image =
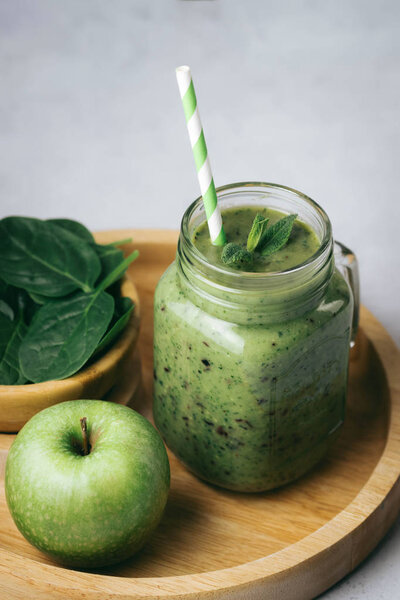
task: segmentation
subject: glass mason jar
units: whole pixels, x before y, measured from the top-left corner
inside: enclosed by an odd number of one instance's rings
[[[197,250],[192,240],[194,232],[206,218],[201,197],[188,208],[183,217],[175,262],[163,274],[156,288],[154,310],[154,420],[167,445],[184,464],[199,477],[224,488],[250,492],[275,488],[298,478],[320,461],[338,434],[344,420],[349,354],[354,307],[351,285],[357,278],[355,258],[346,247],[337,246],[337,262],[342,272],[335,265],[334,246],[330,222],[325,212],[311,199],[299,192],[283,186],[248,182],[221,187],[217,190],[219,207],[263,206],[289,213],[297,213],[300,220],[310,225],[321,241],[318,251],[301,265],[286,271],[269,273],[245,272],[213,265]]]

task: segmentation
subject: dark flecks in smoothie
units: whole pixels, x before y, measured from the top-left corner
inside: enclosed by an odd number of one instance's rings
[[[246,429],[253,428],[253,426],[248,420],[240,419],[235,419],[236,422],[240,424],[239,427]]]
[[[160,308],[161,311],[165,311],[165,307],[163,304]]]
[[[164,367],[164,371],[168,373],[170,372],[170,368],[168,367]]]
[[[228,433],[224,428],[223,426],[218,426],[216,431],[217,431],[218,434],[225,437],[228,437]]]
[[[204,367],[204,371],[210,371],[211,367],[211,363],[210,361],[206,359],[202,359],[201,361],[203,364],[205,368]]]
[[[153,370],[153,377],[156,382],[157,380],[157,375],[155,370]]]
[[[155,354],[157,376],[164,376],[164,387],[155,382],[157,421],[162,425],[171,449],[177,452],[193,470],[205,478],[240,489],[242,482],[256,482],[252,489],[261,489],[266,480],[270,488],[286,480],[291,471],[298,475],[307,461],[301,457],[307,452],[316,452],[324,431],[334,422],[329,412],[339,411],[336,390],[322,390],[321,386],[327,377],[325,364],[338,345],[325,353],[327,357],[322,363],[319,350],[299,364],[293,363],[293,372],[286,367],[291,365],[292,355],[285,352],[314,333],[318,343],[318,328],[326,322],[325,313],[310,313],[298,321],[259,328],[254,320],[242,329],[246,352],[236,356],[220,346],[211,329],[199,332],[196,313],[192,315],[192,322],[178,319],[175,311],[168,310],[171,302],[188,300],[173,284],[177,272],[173,271],[158,290],[166,292],[161,304],[165,305],[165,312],[156,311],[156,323],[163,348],[162,353],[157,346]],[[301,386],[303,369],[310,380],[313,366],[319,369],[320,378],[314,388]],[[315,418],[311,428],[317,440],[310,445],[311,434],[304,426],[314,408]],[[281,256],[283,266],[286,254],[293,260],[294,246],[289,247]],[[172,363],[171,373],[162,375],[164,366]],[[322,396],[330,406],[314,401]],[[301,437],[301,441],[293,441],[293,434]],[[311,233],[309,237],[311,247],[315,236]],[[248,317],[254,317],[249,306]],[[225,319],[230,322],[229,309]],[[201,235],[196,246],[200,249]],[[322,410],[320,419],[316,410]],[[233,241],[243,242],[240,237]]]

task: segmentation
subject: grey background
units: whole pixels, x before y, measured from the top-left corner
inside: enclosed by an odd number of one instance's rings
[[[399,298],[400,292],[399,198],[398,187],[400,139],[399,109],[400,93],[400,5],[397,1],[337,0],[201,0],[0,0],[0,215],[21,214],[43,217],[68,216],[82,221],[92,229],[139,227],[178,227],[183,210],[199,193],[198,186],[174,73],[176,65],[191,65],[216,185],[243,180],[262,180],[285,184],[305,192],[321,204],[331,217],[335,236],[357,252],[361,266],[362,301],[382,321],[398,344],[400,340]],[[396,526],[382,546],[350,577],[323,596],[328,600],[389,599],[396,597],[400,583],[400,525]]]

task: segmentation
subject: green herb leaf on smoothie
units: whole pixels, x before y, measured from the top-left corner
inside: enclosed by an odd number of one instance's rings
[[[265,231],[259,245],[259,250],[263,256],[268,256],[278,251],[287,243],[293,228],[294,223],[297,217],[297,214],[291,214],[281,219]]]
[[[246,264],[251,263],[253,259],[253,254],[245,249],[241,246],[232,242],[225,245],[222,252],[221,256],[221,260],[227,265],[240,266]]]
[[[264,217],[260,214],[257,214],[254,219],[247,241],[247,252],[254,252],[257,248],[266,230],[269,219]]]

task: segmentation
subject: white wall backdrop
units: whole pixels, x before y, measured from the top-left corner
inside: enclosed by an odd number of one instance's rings
[[[399,166],[400,144],[400,3],[395,0],[207,0],[0,0],[0,215],[21,214],[43,217],[67,216],[80,220],[92,229],[139,227],[178,227],[183,210],[199,193],[195,172],[174,73],[175,66],[186,62],[192,69],[216,184],[253,179],[286,184],[305,192],[320,203],[331,217],[335,236],[358,252],[361,267],[362,299],[400,343],[400,251]],[[328,593],[328,598],[367,598],[367,593],[354,583]],[[375,562],[369,562],[361,573],[371,588]],[[387,575],[387,586],[400,581],[397,569]],[[375,591],[371,598],[392,598]],[[395,548],[400,559],[400,531]],[[355,582],[360,572],[348,581]]]
[[[192,68],[216,184],[249,179],[270,181],[296,187],[317,200],[330,214],[336,237],[357,250],[361,264],[363,301],[382,320],[399,343],[400,335],[398,300],[400,293],[399,225],[400,81],[400,4],[395,1],[337,0],[324,2],[316,0],[227,0],[201,1],[177,0],[0,0],[0,59],[1,63],[0,126],[0,215],[23,214],[45,217],[62,215],[77,218],[93,229],[128,227],[177,227],[186,205],[199,193],[173,68],[187,62]]]

